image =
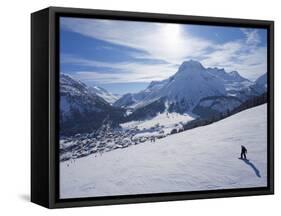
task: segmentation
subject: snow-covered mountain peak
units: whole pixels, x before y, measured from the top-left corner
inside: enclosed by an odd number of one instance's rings
[[[236,76],[236,77],[241,75],[236,71],[232,71],[228,73],[230,74],[228,75],[235,76]]]
[[[262,93],[266,92],[267,90],[267,75],[266,73],[262,75],[258,78],[256,80],[253,86],[257,92]]]
[[[114,104],[121,107],[125,106],[129,106],[134,109],[142,107],[161,98],[165,98],[169,105],[173,104],[174,108],[181,111],[179,112],[187,112],[193,109],[193,108],[202,98],[216,96],[221,96],[226,95],[226,90],[223,81],[218,77],[209,72],[209,69],[204,68],[200,62],[192,60],[190,60],[182,63],[177,72],[172,76],[166,80],[160,81],[151,82],[147,89],[135,94],[131,94],[123,97]]]
[[[208,72],[215,76],[219,78],[226,84],[241,83],[245,81],[249,83],[247,84],[251,83],[251,81],[243,77],[236,71],[227,72],[223,69],[224,68],[220,69],[216,67],[214,68],[207,68]]]
[[[61,73],[60,76],[60,84],[67,85],[80,85],[85,87],[86,85],[83,83],[79,81],[73,79],[70,75],[63,73]]]
[[[256,79],[255,83],[259,84],[260,85],[266,85],[267,83],[267,74],[266,73],[262,75]]]
[[[228,73],[230,76],[232,80],[233,78],[233,81],[237,81],[240,82],[245,81],[249,81],[249,80],[243,77],[236,71],[232,71]]]
[[[101,87],[97,86],[89,87],[87,85],[80,81],[72,78],[70,75],[63,73],[61,73],[60,76],[60,87],[62,92],[67,92],[72,95],[79,95],[86,94],[98,96],[105,100],[107,102],[111,104],[115,102],[118,98],[119,97],[109,92]]]
[[[226,92],[223,84],[219,78],[209,73],[207,69],[203,67],[201,63],[191,60],[182,63],[182,64],[176,73],[168,79],[161,82],[155,82],[151,83],[148,89],[150,91],[143,91],[141,96],[141,93],[133,95],[135,102],[138,105],[133,107],[139,107],[152,101],[158,100],[160,98],[165,98],[170,105],[177,106],[177,109],[183,112],[187,112],[191,110],[198,102],[201,98],[213,96],[221,96],[226,94]],[[143,92],[147,92],[147,94],[143,95]],[[138,98],[142,98],[139,102]]]
[[[119,97],[109,92],[105,89],[101,87],[97,86],[92,86],[94,87],[89,87],[89,90],[93,93],[101,97],[109,103],[111,104],[115,102],[118,98]]]
[[[154,86],[159,84],[160,83],[162,82],[160,81],[151,81],[151,82],[147,88],[153,88]]]
[[[103,125],[104,121],[113,122],[118,119],[123,118],[124,113],[123,110],[113,107],[107,102],[106,97],[104,98],[101,96],[109,96],[105,95],[99,96],[95,91],[102,89],[98,88],[89,87],[80,81],[78,81],[65,74],[60,74],[60,122],[63,126],[59,133],[62,135],[73,135],[79,133],[91,132],[97,129]],[[79,124],[79,127],[76,126]]]
[[[66,93],[71,95],[74,96],[82,95],[87,93],[88,91],[87,86],[83,83],[79,81],[75,80],[69,75],[62,73],[60,75],[60,90],[62,93]]]
[[[168,110],[168,112],[187,113],[193,112],[200,115],[211,111],[220,112],[222,113],[235,108],[245,101],[254,96],[258,96],[266,91],[266,83],[264,77],[259,78],[255,83],[243,77],[236,71],[226,72],[225,69],[216,67],[209,67],[205,68],[199,61],[190,60],[182,63],[176,73],[167,79],[160,81],[152,81],[147,88],[139,92],[125,95],[115,102],[114,106],[131,109],[140,116],[140,112],[147,114],[148,109],[158,112],[162,112],[164,110]]]
[[[178,73],[189,72],[194,72],[203,70],[204,68],[202,64],[200,62],[192,60],[188,60],[190,61],[184,61],[181,65],[178,70]]]

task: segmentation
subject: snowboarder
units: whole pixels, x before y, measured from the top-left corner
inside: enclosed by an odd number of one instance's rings
[[[241,159],[247,159],[246,154],[247,154],[247,150],[245,146],[241,145]]]

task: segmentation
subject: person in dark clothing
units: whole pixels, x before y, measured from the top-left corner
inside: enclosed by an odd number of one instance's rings
[[[241,159],[247,159],[246,154],[247,154],[247,150],[245,146],[241,145]]]

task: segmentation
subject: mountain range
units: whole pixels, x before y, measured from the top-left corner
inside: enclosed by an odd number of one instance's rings
[[[144,90],[134,94],[127,94],[116,101],[113,105],[116,107],[122,107],[127,109],[131,109],[133,113],[138,110],[157,102],[162,101],[163,105],[168,106],[168,110],[183,113],[188,113],[192,112],[201,115],[206,115],[206,113],[223,112],[233,109],[245,101],[254,96],[257,96],[266,91],[266,74],[263,75],[254,82],[242,77],[239,73],[235,71],[227,73],[224,69],[212,68],[205,68],[200,62],[191,60],[182,63],[177,72],[172,76],[164,80],[151,82],[149,86]],[[156,113],[162,110],[155,110]]]
[[[132,93],[126,94],[118,99],[117,96],[99,87],[89,87],[85,84],[72,78],[65,74],[60,74],[60,106],[61,114],[60,118],[62,135],[71,135],[78,133],[90,132],[98,128],[107,121],[113,125],[117,126],[121,123],[132,121],[146,120],[164,112],[171,113],[178,113],[182,114],[187,113],[197,116],[197,118],[208,118],[214,115],[222,114],[231,111],[253,97],[261,95],[267,91],[267,78],[266,73],[253,82],[241,76],[237,71],[227,72],[223,69],[215,68],[206,68],[198,61],[191,60],[183,62],[176,73],[167,79],[159,81],[152,81],[147,88],[137,93]]]
[[[115,122],[119,122],[124,112],[121,108],[113,107],[106,99],[108,99],[108,94],[102,94],[93,87],[89,87],[85,84],[79,81],[75,80],[68,75],[64,74],[60,74],[60,124],[61,128],[60,133],[66,135],[72,135],[74,134],[92,131],[97,129],[106,121],[111,122],[114,126]],[[103,98],[99,95],[104,95],[107,97]]]

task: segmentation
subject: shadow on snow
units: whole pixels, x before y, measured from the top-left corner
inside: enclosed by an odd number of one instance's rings
[[[256,176],[260,178],[261,177],[260,172],[254,164],[247,159],[242,158],[238,158],[243,161],[249,166],[253,169],[256,175]]]

